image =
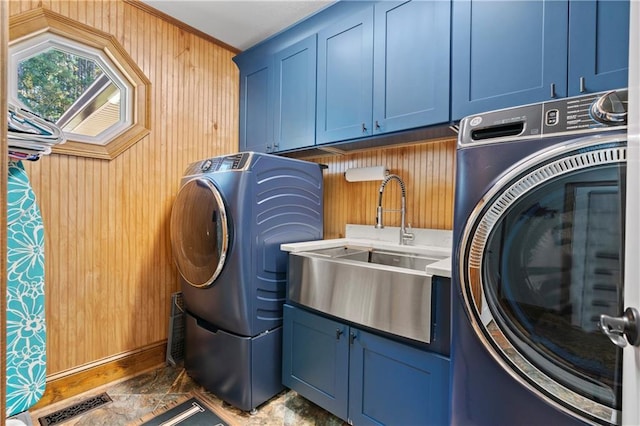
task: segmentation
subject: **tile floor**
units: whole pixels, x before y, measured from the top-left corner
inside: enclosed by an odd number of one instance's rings
[[[159,410],[176,401],[185,398],[188,393],[195,391],[204,393],[215,407],[221,407],[225,414],[240,425],[286,426],[346,426],[347,424],[331,414],[301,397],[295,391],[285,391],[258,407],[258,411],[254,416],[230,406],[204,390],[191,379],[182,368],[165,366],[116,383],[106,385],[78,396],[40,409],[30,413],[34,425],[40,425],[38,418],[46,415],[103,392],[107,393],[113,401],[61,424],[72,426],[112,426],[127,425],[155,410]]]

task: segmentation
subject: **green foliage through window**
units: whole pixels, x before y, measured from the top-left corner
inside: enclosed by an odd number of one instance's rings
[[[94,60],[89,59],[55,49],[51,49],[18,63],[18,97],[31,111],[52,122],[56,122],[65,112],[94,82],[103,72]]]

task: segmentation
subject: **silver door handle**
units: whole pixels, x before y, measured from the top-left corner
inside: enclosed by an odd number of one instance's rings
[[[616,345],[622,348],[626,347],[627,343],[633,346],[640,346],[640,335],[638,332],[638,322],[640,315],[636,309],[629,307],[625,311],[621,317],[612,317],[604,314],[600,315],[600,320],[599,325],[602,332]]]

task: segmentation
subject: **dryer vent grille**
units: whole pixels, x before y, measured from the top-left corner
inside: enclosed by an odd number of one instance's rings
[[[184,331],[185,327],[184,310],[182,292],[177,292],[172,294],[171,301],[171,312],[169,324],[166,360],[168,364],[174,366],[183,360],[184,354]]]

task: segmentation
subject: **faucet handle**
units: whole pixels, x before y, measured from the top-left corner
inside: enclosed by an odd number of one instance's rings
[[[411,231],[412,228],[410,222],[402,233],[401,238],[401,244],[405,244],[410,241],[413,241],[415,237],[413,233]]]

